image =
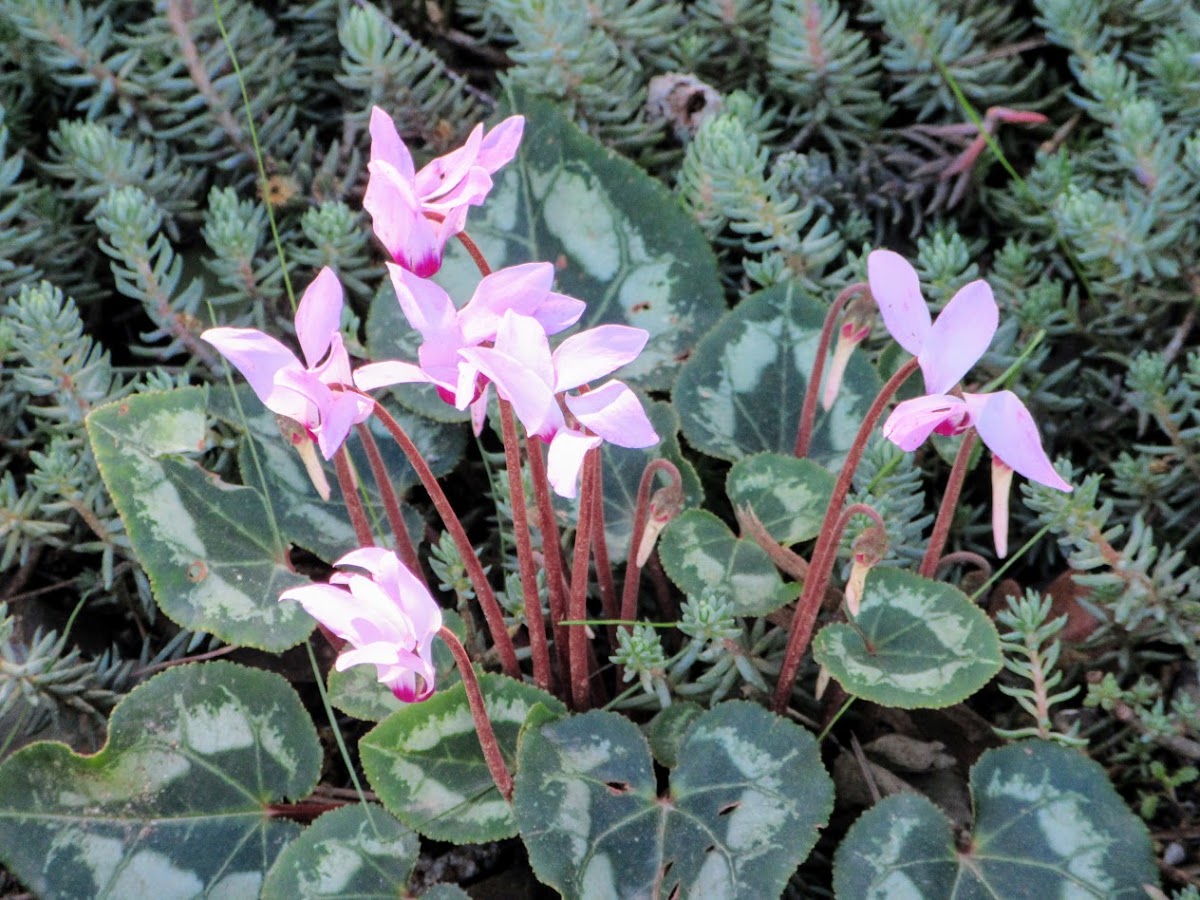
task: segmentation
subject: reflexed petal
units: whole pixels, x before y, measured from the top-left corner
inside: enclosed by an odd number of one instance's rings
[[[479,397],[470,404],[470,410],[473,434],[477,437],[482,433],[482,430],[487,418],[490,389],[486,382]]]
[[[333,335],[339,332],[343,298],[342,286],[333,270],[327,266],[322,268],[314,280],[306,289],[299,304],[295,317],[296,333],[307,365],[310,369],[316,367],[321,361],[329,347]]]
[[[370,175],[362,206],[372,215],[374,232],[396,262],[424,278],[440,268],[442,245],[432,223],[424,217],[420,204],[411,187],[389,163],[375,160],[369,164]]]
[[[515,115],[507,118],[488,132],[484,138],[480,147],[476,164],[491,173],[495,172],[514,158],[523,135],[525,121],[523,116]]]
[[[970,414],[965,401],[953,396],[936,394],[918,397],[900,403],[884,423],[882,431],[885,437],[907,452],[914,450],[923,443],[936,428],[944,423],[960,426],[964,424]]]
[[[433,201],[454,188],[466,177],[471,167],[475,164],[482,141],[483,125],[476,125],[468,137],[464,145],[430,162],[417,173],[414,180],[415,191],[423,202]]]
[[[560,496],[571,500],[576,496],[580,470],[587,452],[601,443],[601,438],[597,436],[589,436],[570,429],[560,429],[551,441],[547,458],[547,478],[553,490]]]
[[[332,336],[325,361],[309,370],[315,375],[326,385],[349,385],[353,383],[349,357],[345,349],[344,341],[340,332],[335,332]]]
[[[334,395],[329,403],[321,412],[321,420],[319,428],[315,429],[318,446],[326,460],[330,460],[345,440],[351,427],[369,417],[371,410],[367,408],[366,415],[362,415],[358,394],[342,392]]]
[[[572,297],[554,292],[548,292],[543,300],[530,315],[541,324],[547,335],[554,335],[575,324],[586,310],[586,304],[582,301]]]
[[[300,362],[290,350],[276,339],[254,329],[242,328],[218,327],[208,329],[200,334],[201,338],[212,345],[241,373],[264,405],[273,390],[276,373],[287,367],[301,368]]]
[[[511,357],[530,370],[549,387],[553,387],[555,380],[554,360],[545,333],[539,323],[527,316],[518,314],[510,310],[504,314],[497,331],[494,345],[496,350]]]
[[[393,552],[384,548],[376,547],[360,547],[346,554],[334,562],[334,566],[352,566],[366,570],[376,577],[380,577],[386,570],[386,557],[396,557]]]
[[[568,408],[580,423],[609,443],[628,448],[644,448],[658,443],[659,437],[654,430],[638,398],[626,385],[619,381],[610,381],[599,388],[584,394],[566,396],[565,401]]]
[[[411,155],[396,129],[393,121],[388,114],[377,106],[372,108],[369,129],[371,136],[370,161],[383,160],[393,166],[404,179],[411,183],[415,176],[415,169]]]
[[[973,423],[985,445],[999,458],[1018,473],[1031,480],[1056,489],[1069,492],[1073,489],[1054,469],[1042,446],[1036,425],[1031,414],[1018,397],[1009,390],[988,394],[964,394],[965,400],[972,412]]]
[[[335,663],[336,670],[340,672],[357,665],[370,664],[381,666],[393,667],[397,665],[399,653],[398,648],[393,644],[381,641],[367,644],[357,648],[343,651],[338,657]]]
[[[390,385],[405,383],[427,383],[432,381],[431,377],[415,364],[399,361],[383,361],[360,366],[353,374],[355,385],[361,390],[367,391]]]
[[[295,421],[312,431],[318,427],[326,409],[332,401],[332,392],[316,375],[303,368],[283,368],[277,372],[274,389],[264,404],[271,410]]]
[[[471,345],[494,339],[504,313],[511,310],[521,315],[532,316],[550,291],[553,280],[553,267],[551,263],[537,262],[503,268],[482,278],[471,299],[461,312],[460,319],[465,341]]]
[[[983,354],[991,342],[998,325],[998,310],[990,287],[983,280],[976,280],[966,285],[957,292],[935,321],[918,356],[928,393],[944,393],[956,385]]]
[[[307,613],[339,637],[349,640],[349,634],[356,633],[350,623],[354,616],[353,599],[349,592],[341,588],[326,584],[313,584],[287,590],[280,595],[279,601],[288,601],[293,600],[300,603]]]
[[[636,359],[646,344],[650,333],[642,329],[619,325],[602,325],[568,337],[554,352],[555,390],[559,392],[571,389],[606,376],[622,366]]]
[[[459,183],[435,199],[426,198],[423,204],[425,209],[445,214],[459,207],[477,206],[483,203],[493,186],[492,177],[483,169],[476,166],[471,168]]]
[[[501,397],[512,403],[516,415],[530,435],[537,435],[549,441],[563,425],[563,417],[553,392],[549,385],[519,361],[495,349],[483,348],[469,348],[461,351],[461,355],[475,366],[494,383]]]
[[[914,356],[920,353],[931,327],[931,316],[920,290],[917,273],[902,256],[890,250],[875,250],[868,255],[868,282],[889,333],[906,350]]]
[[[450,340],[457,344],[461,342],[457,309],[448,294],[436,283],[420,277],[400,266],[386,263],[391,282],[402,311],[409,324],[422,336],[423,340],[433,342]]]

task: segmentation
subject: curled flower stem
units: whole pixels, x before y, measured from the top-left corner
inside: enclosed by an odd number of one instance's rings
[[[862,503],[855,503],[845,508],[840,515],[834,529],[839,538],[848,526],[851,519],[856,515],[864,515],[871,519],[881,529],[887,530],[880,513],[869,505]]]
[[[542,536],[542,549],[549,590],[551,621],[560,676],[564,681],[569,680],[569,664],[567,631],[560,623],[567,619],[567,593],[564,587],[564,566],[556,516],[550,491],[543,451],[543,441],[535,436],[527,436],[526,447],[533,489],[539,516],[539,525]]]
[[[485,760],[498,790],[506,802],[511,802],[513,790],[513,779],[503,759],[495,733],[486,709],[485,701],[469,656],[458,638],[447,627],[442,626],[438,633],[453,654],[463,682]]]
[[[977,439],[977,432],[972,427],[964,435],[950,473],[928,546],[918,571],[922,577],[932,578],[943,555],[949,532],[961,493],[971,455]]]
[[[374,546],[374,539],[356,483],[351,467],[347,450],[343,443],[334,456],[335,469],[341,493],[359,545],[365,547]]]
[[[849,286],[839,293],[830,306],[825,319],[818,344],[801,411],[794,450],[794,455],[800,459],[806,456],[810,445],[817,402],[829,347],[835,326],[847,301],[852,297],[868,289],[867,283],[859,282]]]
[[[798,602],[773,699],[773,709],[780,714],[787,708],[801,659],[810,642],[817,615],[836,560],[840,532],[833,527],[841,516],[843,504],[850,489],[853,475],[865,451],[867,441],[894,395],[912,373],[918,369],[918,362],[914,357],[902,365],[883,387],[866,414],[837,479],[826,510],[821,529],[811,560],[809,577],[805,580],[804,589]]]
[[[937,577],[944,570],[952,566],[962,564],[974,566],[983,578],[989,578],[992,574],[993,569],[989,561],[979,554],[970,551],[960,550],[942,556],[938,561],[933,577]]]
[[[428,588],[429,586],[423,571],[414,545],[405,525],[399,499],[389,476],[386,466],[374,437],[366,423],[358,423],[356,430],[362,442],[393,533],[396,548],[402,563]]]
[[[519,439],[512,407],[508,401],[500,398],[499,403],[507,474],[520,577],[535,680],[539,688],[549,691],[551,686],[551,671],[545,624],[537,584],[536,572],[522,474]]]
[[[589,512],[596,488],[594,468],[584,462],[579,502],[579,515],[575,538],[568,615],[572,621],[581,622],[587,618],[586,603],[589,574],[589,555],[594,518]],[[571,625],[569,629],[570,673],[573,705],[576,711],[583,712],[590,708],[590,669],[588,655],[588,625]],[[597,451],[589,450],[588,457]]]
[[[504,671],[511,677],[520,678],[520,670],[512,639],[505,626],[503,613],[475,551],[458,517],[433,473],[415,445],[402,427],[380,404],[376,404],[375,413],[398,444],[413,467],[435,506],[458,551],[479,601]]]
[[[636,499],[632,533],[627,561],[620,609],[618,618],[627,621],[636,620],[637,610],[638,588],[642,566],[638,564],[638,548],[648,520],[650,492],[656,473],[661,472],[667,475],[673,488],[683,495],[682,477],[677,467],[667,459],[659,458],[650,461],[646,466],[641,477]]]

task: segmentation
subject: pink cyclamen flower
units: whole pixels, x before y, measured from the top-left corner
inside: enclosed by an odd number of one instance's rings
[[[915,449],[933,433],[956,435],[974,426],[984,444],[1004,466],[1046,486],[1069,492],[1073,488],[1060,477],[1043,449],[1034,419],[1020,399],[1011,391],[972,394],[963,391],[961,398],[948,393],[985,352],[998,326],[998,310],[990,288],[983,280],[976,280],[958,290],[934,323],[920,291],[917,273],[908,262],[894,252],[879,249],[868,256],[868,281],[888,330],[901,346],[917,357],[924,377],[927,394],[898,404],[884,424],[883,435],[907,452]],[[1007,541],[1003,528],[995,528],[997,552],[1004,556]]]
[[[400,361],[384,361],[364,365],[355,372],[355,382],[360,389],[367,390],[400,383],[433,383],[444,400],[462,409],[471,405],[477,432],[481,429],[487,406],[487,385],[476,367],[458,352],[494,340],[503,317],[508,310],[534,319],[546,334],[555,334],[576,323],[586,307],[582,301],[551,291],[554,273],[551,263],[530,263],[502,269],[482,278],[469,302],[459,311],[443,288],[396,265],[387,265],[393,286],[405,318],[422,337],[417,364]]]
[[[649,336],[645,330],[622,325],[604,325],[570,336],[551,354],[545,331],[538,321],[510,310],[505,313],[492,347],[473,347],[459,353],[495,384],[499,394],[510,403],[526,430],[549,444],[547,475],[553,489],[562,497],[575,498],[579,473],[586,453],[603,440],[629,449],[653,446],[659,439],[637,397],[625,384],[614,379],[584,394],[563,394],[637,359]],[[566,407],[582,428],[568,427],[558,396]]]
[[[356,665],[371,664],[376,667],[378,680],[389,687],[397,698],[405,703],[426,700],[434,690],[435,672],[432,653],[432,640],[442,626],[442,611],[424,586],[399,560],[392,551],[369,546],[351,552],[334,563],[338,567],[351,566],[367,571],[370,575],[342,572],[333,573],[328,584],[314,584],[285,591],[278,599],[296,601],[330,631],[350,644],[337,658],[335,668],[340,672]]]
[[[304,364],[280,341],[255,329],[224,327],[211,328],[202,333],[201,338],[214,346],[246,379],[262,402],[275,413],[300,424],[317,444],[326,459],[330,459],[345,439],[351,426],[369,419],[374,407],[373,401],[351,391],[333,390],[332,386],[353,384],[349,360],[339,328],[343,299],[342,287],[333,271],[325,266],[306,290],[296,311],[295,328],[304,358]]]
[[[468,206],[481,204],[492,187],[491,175],[515,156],[524,129],[524,117],[510,116],[485,135],[482,124],[475,127],[463,146],[431,162],[418,171],[390,116],[375,106],[370,117],[371,144],[368,183],[362,206],[372,215],[375,234],[397,263],[425,278],[439,270],[446,241],[464,229]]]

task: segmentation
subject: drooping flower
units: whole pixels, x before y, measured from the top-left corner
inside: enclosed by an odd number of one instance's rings
[[[353,384],[349,360],[339,328],[343,299],[342,287],[333,271],[325,266],[307,288],[296,311],[295,326],[304,362],[278,340],[255,329],[224,327],[211,328],[201,333],[201,338],[211,344],[245,377],[260,400],[275,413],[299,424],[320,449],[325,459],[330,459],[345,439],[351,427],[369,418],[374,407],[373,401],[351,391],[334,390],[332,386]]]
[[[316,584],[290,589],[279,596],[281,601],[295,600],[330,631],[352,645],[340,654],[334,666],[339,672],[360,664],[374,664],[379,681],[388,686],[402,702],[417,702],[427,699],[434,690],[435,673],[431,642],[442,626],[442,611],[422,583],[400,561],[392,551],[371,547],[352,551],[334,563],[339,567],[353,567],[367,571],[368,575],[340,571],[333,574],[328,584]]]
[[[468,206],[481,204],[493,185],[491,175],[514,157],[525,127],[523,116],[510,116],[485,135],[482,124],[475,127],[463,146],[431,162],[418,171],[390,116],[375,106],[370,118],[371,143],[368,184],[362,205],[372,215],[375,234],[397,263],[425,278],[439,270],[446,241],[464,229]]]
[[[618,325],[604,325],[570,336],[552,353],[541,323],[510,309],[505,313],[496,334],[494,346],[463,349],[459,354],[495,384],[502,398],[508,400],[527,431],[549,444],[547,475],[553,489],[562,497],[575,498],[579,473],[587,452],[604,441],[628,448],[652,447],[659,439],[637,397],[624,383],[613,379],[586,393],[565,393],[602,377],[637,358],[649,337],[646,330]],[[559,400],[561,394],[562,403],[582,428],[569,427]]]
[[[367,390],[400,383],[433,383],[443,399],[463,410],[470,404],[478,433],[487,407],[486,380],[479,377],[479,370],[458,351],[495,340],[498,328],[507,310],[534,319],[545,334],[556,334],[577,322],[586,307],[582,301],[551,291],[554,273],[551,263],[530,263],[502,269],[481,279],[470,301],[459,311],[443,288],[396,265],[388,264],[392,284],[406,319],[422,338],[417,364],[400,361],[382,361],[365,365],[355,371],[355,382],[360,389]]]
[[[868,256],[868,280],[888,330],[901,346],[916,356],[925,380],[926,395],[899,403],[884,424],[883,435],[907,452],[915,449],[932,434],[957,435],[974,426],[984,444],[1004,466],[1036,482],[1065,492],[1073,489],[1056,472],[1044,450],[1032,415],[1014,392],[967,393],[957,396],[948,393],[980,358],[992,340],[998,324],[998,310],[989,285],[978,279],[958,290],[934,323],[920,291],[917,274],[910,264],[892,251],[876,250]],[[1002,556],[1007,544],[1003,529],[996,528],[997,550]]]

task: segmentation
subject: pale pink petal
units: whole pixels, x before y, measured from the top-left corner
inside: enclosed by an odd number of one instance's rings
[[[384,548],[376,547],[360,547],[346,554],[334,562],[334,566],[352,566],[363,569],[378,577],[384,572],[387,558],[394,557],[394,553]]]
[[[433,379],[417,365],[400,361],[382,361],[361,366],[353,373],[354,383],[360,390],[368,391],[387,386],[404,383],[428,383]]]
[[[521,315],[531,316],[548,295],[553,279],[553,267],[551,263],[535,262],[504,268],[484,277],[477,287],[471,299],[460,313],[460,322],[466,343],[473,344],[494,339],[502,317],[509,309]]]
[[[329,347],[333,335],[339,332],[343,298],[342,286],[333,270],[327,266],[322,268],[314,280],[305,290],[295,315],[296,332],[307,366],[312,369],[321,361]]]
[[[382,667],[396,667],[398,660],[398,648],[393,644],[383,641],[370,643],[354,649],[344,650],[335,661],[335,669],[340,672],[357,665],[370,664]]]
[[[351,427],[359,422],[363,421],[371,414],[369,409],[366,416],[362,416],[357,394],[341,392],[336,393],[321,412],[321,420],[319,428],[315,429],[318,446],[326,460],[330,460],[345,440]]]
[[[412,327],[427,341],[435,342],[444,341],[461,342],[458,321],[458,311],[448,294],[434,282],[416,275],[399,265],[386,263],[390,280],[404,316]]]
[[[344,344],[344,340],[340,332],[334,332],[331,338],[326,359],[319,365],[309,370],[315,375],[326,385],[349,385],[353,383],[349,357]]]
[[[495,349],[487,348],[469,348],[461,351],[461,355],[494,383],[501,397],[512,404],[516,415],[529,434],[539,436],[547,440],[551,439],[557,430],[563,427],[563,417],[551,387],[519,361]]]
[[[884,423],[882,431],[885,437],[907,452],[914,450],[923,443],[934,430],[944,423],[956,426],[964,425],[970,414],[964,400],[948,395],[927,395],[905,401],[899,404]]]
[[[478,438],[481,433],[487,418],[490,389],[486,382],[479,396],[475,401],[470,404],[470,410],[473,434]]]
[[[493,180],[486,170],[476,166],[471,168],[457,185],[434,199],[425,199],[423,206],[428,210],[445,214],[460,207],[476,206],[481,205],[493,187]]]
[[[973,423],[985,445],[999,458],[1018,473],[1031,480],[1056,489],[1069,492],[1073,489],[1054,469],[1042,446],[1036,425],[1031,414],[1018,397],[1011,390],[987,394],[965,394],[964,398],[972,413]]]
[[[286,367],[301,368],[300,362],[290,350],[276,339],[254,329],[242,328],[219,327],[207,329],[199,336],[214,347],[242,374],[259,398],[265,403],[273,391],[275,374]]]
[[[547,478],[554,492],[569,500],[576,496],[580,470],[587,452],[601,443],[601,438],[597,436],[588,436],[576,431],[564,428],[558,431],[551,440],[547,457]]]
[[[465,409],[475,401],[480,391],[480,374],[475,365],[460,357],[456,371],[457,375],[454,393],[454,406],[460,410]]]
[[[477,164],[492,174],[514,158],[523,135],[525,121],[523,116],[516,115],[508,117],[488,132],[479,149]]]
[[[467,174],[476,161],[482,141],[483,125],[476,125],[468,137],[464,145],[430,162],[416,174],[414,182],[416,192],[423,202],[435,200],[443,194],[457,186]]]
[[[549,291],[535,309],[529,313],[543,328],[547,335],[554,335],[575,324],[586,310],[586,304],[582,301],[569,296]]]
[[[584,394],[565,396],[565,402],[568,408],[581,424],[610,443],[627,448],[644,448],[658,443],[659,437],[654,430],[637,396],[622,382],[613,380],[596,389]]]
[[[527,316],[518,314],[510,310],[504,314],[496,333],[494,346],[496,350],[509,356],[531,371],[548,386],[553,387],[556,381],[554,362],[544,330],[537,321]]]
[[[422,208],[411,187],[389,163],[379,160],[369,163],[370,175],[362,206],[372,215],[374,233],[396,262],[423,277],[433,274],[440,267],[443,242],[432,224],[423,214]]]
[[[606,376],[637,358],[648,340],[649,333],[643,329],[620,325],[602,325],[568,337],[554,352],[555,390],[559,392],[571,389]]]
[[[918,356],[928,393],[945,393],[955,386],[984,353],[991,342],[998,325],[998,309],[989,285],[980,279],[966,285],[957,292],[935,321]]]
[[[875,250],[868,255],[868,282],[889,333],[906,350],[914,356],[920,353],[931,327],[931,315],[921,293],[917,273],[902,256],[890,250]]]
[[[994,542],[997,558],[1006,558],[1008,547],[1009,502],[1014,470],[993,453],[991,470],[992,476],[992,519]]]
[[[382,160],[392,165],[405,180],[412,182],[415,176],[415,169],[411,155],[396,129],[393,121],[389,115],[377,106],[372,108],[369,129],[371,136],[370,161]]]
[[[300,367],[280,369],[276,374],[274,389],[264,403],[267,407],[278,414],[294,420],[314,432],[319,425],[326,409],[332,402],[332,391],[314,374]]]
[[[350,624],[354,614],[352,596],[345,589],[325,584],[313,584],[287,590],[280,595],[279,601],[298,601],[308,614],[338,636],[348,640],[350,634],[356,633]]]

